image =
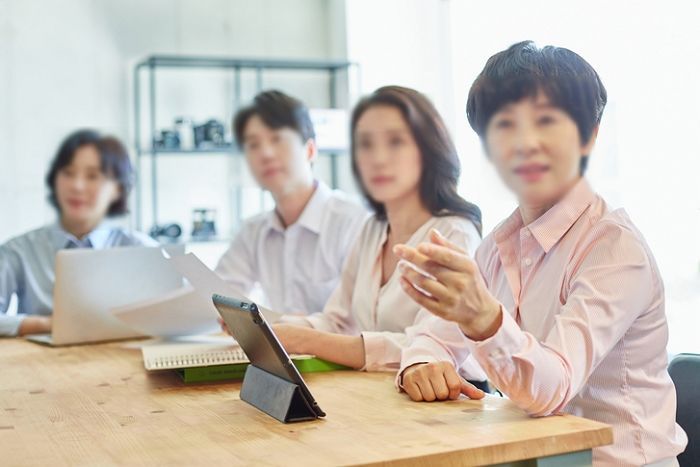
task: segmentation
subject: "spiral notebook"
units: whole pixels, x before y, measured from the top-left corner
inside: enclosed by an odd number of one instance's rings
[[[170,370],[176,371],[185,383],[208,382],[234,380],[241,380],[245,374],[249,361],[240,347],[234,344],[210,343],[176,343],[170,344],[149,345],[142,347],[142,352],[145,369],[149,371]],[[347,367],[320,359],[310,355],[289,355],[295,365],[301,373],[347,370]]]
[[[198,343],[192,344],[179,343],[168,345],[154,345],[142,347],[144,366],[148,371],[157,370],[175,369],[245,363],[249,362],[245,354],[239,346],[232,344],[208,343]]]

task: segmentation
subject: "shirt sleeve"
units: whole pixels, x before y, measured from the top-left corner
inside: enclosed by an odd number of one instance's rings
[[[568,296],[550,331],[543,342],[539,342],[532,334],[522,331],[509,312],[502,308],[502,325],[493,337],[480,342],[467,339],[467,344],[493,382],[520,407],[533,416],[543,416],[558,412],[577,395],[595,369],[627,331],[643,310],[655,305],[654,300],[659,300],[660,280],[646,250],[632,232],[612,225],[602,236],[603,240],[594,244],[580,264],[572,273],[568,288]]]
[[[254,244],[254,236],[251,231],[251,227],[246,224],[236,236],[228,249],[224,254],[214,270],[242,296],[248,296],[259,276],[257,267]]]
[[[25,316],[21,314],[10,316],[6,314],[13,294],[18,293],[20,288],[21,264],[15,252],[4,245],[0,247],[0,336],[16,336],[20,325]]]

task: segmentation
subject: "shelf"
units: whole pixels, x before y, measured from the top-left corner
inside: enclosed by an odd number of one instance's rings
[[[187,150],[181,149],[169,149],[159,148],[154,151],[151,149],[144,149],[140,152],[142,156],[163,155],[181,156],[199,154],[231,156],[243,156],[243,153],[236,148],[232,146],[230,147],[200,149],[191,149]],[[332,155],[345,154],[350,151],[347,149],[320,149],[318,151],[319,155]]]
[[[239,68],[291,70],[309,70],[332,71],[343,70],[357,64],[345,61],[297,60],[244,59],[240,59],[217,57],[195,57],[160,55],[156,55],[147,58],[138,63],[137,67],[152,67],[159,68],[163,67],[202,68]]]

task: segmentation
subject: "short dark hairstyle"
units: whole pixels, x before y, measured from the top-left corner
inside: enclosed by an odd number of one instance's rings
[[[111,136],[102,136],[99,132],[89,129],[83,129],[73,132],[63,140],[50,166],[46,179],[46,183],[49,189],[49,195],[48,199],[51,205],[60,213],[60,208],[55,191],[56,177],[61,170],[71,164],[77,150],[82,147],[90,145],[94,146],[99,153],[102,173],[116,180],[120,189],[120,197],[109,206],[107,216],[112,217],[128,213],[128,196],[133,186],[133,170],[126,147],[116,138]]]
[[[531,41],[524,41],[515,44],[489,58],[484,68],[471,87],[466,107],[466,111],[469,123],[483,141],[490,118],[505,105],[529,97],[534,97],[540,90],[546,94],[553,104],[566,112],[575,122],[578,128],[582,144],[586,144],[593,135],[594,130],[600,123],[607,100],[607,92],[596,70],[579,55],[565,48],[550,46],[539,48]],[[589,154],[584,154],[581,160],[581,175],[585,172]]]
[[[353,175],[357,184],[378,218],[386,219],[385,205],[372,199],[362,182],[356,162],[356,151],[355,130],[360,117],[369,109],[376,106],[390,106],[398,109],[407,123],[417,144],[421,154],[422,170],[419,189],[421,199],[433,216],[442,216],[457,215],[468,219],[474,224],[480,234],[482,230],[481,212],[478,206],[463,199],[457,192],[457,185],[461,170],[459,157],[445,124],[436,109],[427,97],[413,89],[397,86],[387,86],[378,89],[370,95],[365,97],[355,106],[351,118],[351,146]]]
[[[268,127],[275,129],[286,127],[291,128],[299,134],[304,142],[315,138],[315,133],[308,109],[301,101],[278,90],[268,90],[256,95],[252,104],[239,110],[234,118],[233,128],[237,144],[242,150],[244,143],[243,139],[245,128],[250,118],[257,114]]]

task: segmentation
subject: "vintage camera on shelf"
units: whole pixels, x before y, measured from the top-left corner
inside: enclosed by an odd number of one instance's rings
[[[226,147],[224,124],[217,120],[211,119],[205,123],[194,127],[194,144],[199,149]]]
[[[215,222],[216,214],[216,209],[201,208],[194,209],[192,214],[193,224],[191,236],[194,241],[206,241],[215,239],[216,235],[216,226]]]
[[[176,243],[182,234],[182,229],[179,224],[175,223],[167,223],[169,224],[154,225],[151,229],[149,233],[151,237],[165,243]]]
[[[178,132],[171,130],[161,130],[160,134],[161,135],[155,138],[155,146],[160,149],[175,150],[180,149],[180,138]]]

